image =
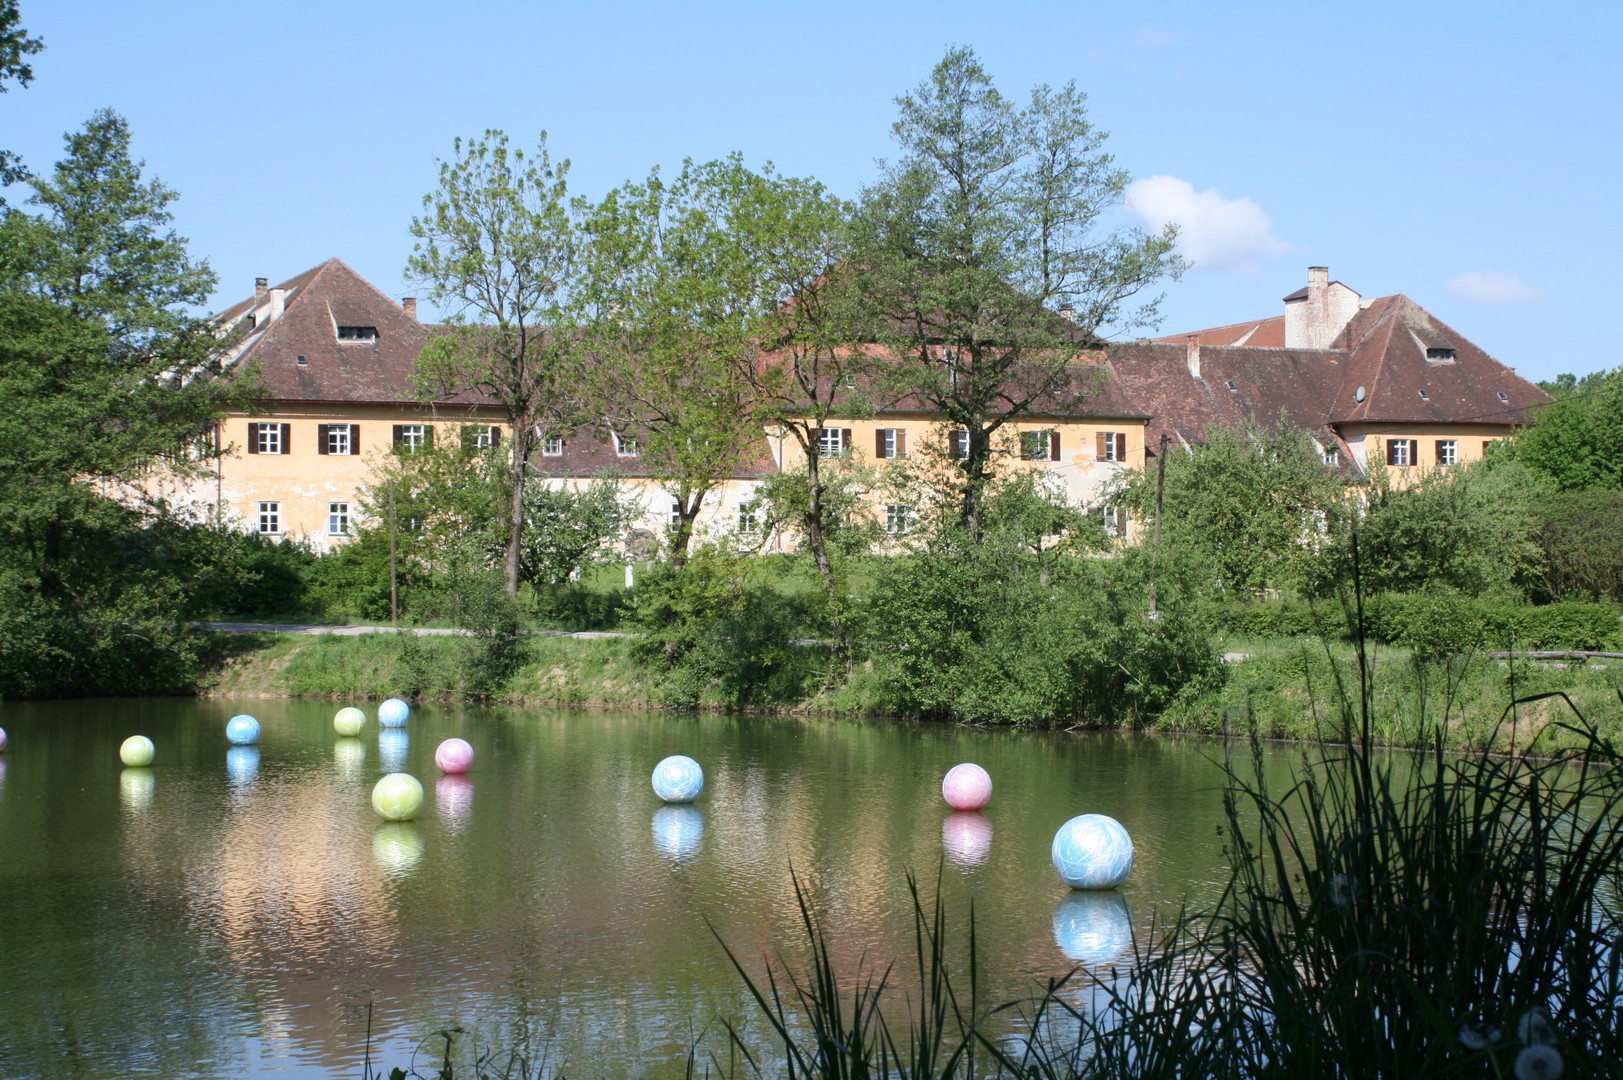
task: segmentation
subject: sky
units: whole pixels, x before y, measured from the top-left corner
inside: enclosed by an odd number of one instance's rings
[[[1530,379],[1623,365],[1623,337],[1611,326],[1618,289],[1600,261],[1623,246],[1623,74],[1614,55],[1623,37],[1623,5],[1595,3],[1020,3],[631,4],[344,2],[235,3],[21,0],[23,25],[46,41],[31,86],[0,95],[0,143],[40,171],[60,157],[63,135],[109,105],[129,118],[146,169],[177,190],[176,228],[221,277],[213,309],[248,296],[258,275],[278,282],[336,254],[394,298],[420,293],[405,277],[410,222],[455,140],[498,127],[527,147],[545,130],[553,154],[572,160],[571,190],[594,198],[630,178],[735,151],[853,197],[878,177],[877,160],[893,156],[894,99],[920,83],[949,45],[971,45],[1006,96],[1075,80],[1118,163],[1135,178],[1119,220],[1153,227],[1176,220],[1193,270],[1165,287],[1163,334],[1275,315],[1315,264],[1368,297],[1402,292]]]

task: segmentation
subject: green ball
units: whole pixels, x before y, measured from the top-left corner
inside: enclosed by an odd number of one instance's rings
[[[422,807],[424,799],[424,791],[420,782],[413,776],[403,773],[392,773],[382,777],[374,787],[372,801],[375,810],[385,821],[409,821],[415,819]]]
[[[347,737],[357,736],[363,728],[366,721],[366,714],[360,709],[353,707],[346,707],[338,711],[333,720],[334,729],[340,736]]]
[[[138,735],[127,738],[121,745],[119,755],[123,764],[130,767],[145,767],[151,765],[155,757],[155,746],[148,737]]]

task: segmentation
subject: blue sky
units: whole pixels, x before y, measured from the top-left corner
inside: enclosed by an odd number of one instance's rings
[[[528,146],[545,127],[555,152],[573,159],[572,188],[594,196],[650,167],[739,151],[852,196],[875,177],[874,159],[892,155],[893,98],[920,82],[949,43],[971,44],[1006,93],[1022,97],[1034,83],[1077,81],[1120,163],[1141,181],[1127,215],[1181,220],[1196,269],[1166,291],[1164,333],[1271,315],[1315,263],[1368,296],[1403,292],[1532,379],[1623,364],[1610,256],[1620,248],[1623,86],[1614,51],[1623,37],[1623,4],[1411,4],[843,3],[758,5],[441,3],[149,3],[22,0],[24,25],[47,40],[32,87],[0,96],[0,142],[40,169],[59,156],[62,134],[105,105],[127,114],[148,169],[181,192],[177,225],[222,277],[215,307],[245,296],[259,274],[278,280],[336,254],[395,297],[415,292],[403,278],[410,219],[454,138],[498,126]]]

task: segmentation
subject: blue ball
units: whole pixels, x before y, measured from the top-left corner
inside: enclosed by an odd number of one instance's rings
[[[240,714],[231,718],[226,725],[226,734],[229,742],[235,745],[244,746],[255,744],[260,738],[260,724],[253,716],[246,714]]]
[[[386,700],[379,706],[377,714],[380,725],[393,728],[405,726],[409,718],[410,708],[406,702],[398,698],[391,698]]]
[[[1051,849],[1052,862],[1060,877],[1072,888],[1095,890],[1116,888],[1127,878],[1133,866],[1134,850],[1130,836],[1122,825],[1114,819],[1101,814],[1085,814],[1070,819],[1056,832]]]
[[[1121,892],[1112,891],[1073,891],[1065,895],[1056,909],[1053,919],[1053,935],[1056,944],[1065,956],[1078,964],[1103,965],[1116,960],[1125,954],[1132,944],[1133,934],[1131,909]]]
[[[703,790],[704,776],[701,766],[693,759],[682,755],[675,755],[664,759],[657,765],[652,775],[653,789],[660,799],[668,803],[689,803],[696,799]]]

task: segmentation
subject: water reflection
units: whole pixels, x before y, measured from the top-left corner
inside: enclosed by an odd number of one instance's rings
[[[251,786],[256,777],[260,766],[261,756],[259,749],[254,746],[238,746],[228,749],[226,756],[226,765],[228,780],[233,788],[245,788]]]
[[[385,773],[407,772],[407,761],[410,739],[409,732],[400,728],[388,728],[379,730],[378,741],[381,765]]]
[[[5,758],[0,755],[0,795],[4,792],[6,769],[7,768]]]
[[[1069,892],[1060,902],[1053,916],[1053,934],[1055,943],[1064,955],[1075,962],[1088,965],[1108,964],[1125,954],[1132,943],[1132,913],[1126,897],[1118,891],[1079,891]]]
[[[155,777],[150,767],[127,767],[122,770],[120,777],[120,793],[121,801],[127,811],[137,813],[145,811],[151,804],[155,790]]]
[[[652,819],[652,830],[654,846],[661,855],[676,862],[685,862],[698,854],[702,846],[705,825],[703,812],[693,805],[668,805],[655,812]]]
[[[414,871],[422,861],[424,850],[423,834],[419,826],[412,822],[386,822],[379,825],[373,835],[373,854],[379,869],[391,877],[402,877]]]
[[[985,814],[977,811],[959,811],[949,815],[944,819],[942,827],[942,840],[947,862],[960,870],[972,871],[984,864],[990,853],[993,835],[992,824]]]
[[[364,743],[356,737],[343,737],[335,741],[333,751],[334,759],[337,775],[345,781],[359,781],[364,773],[366,750]]]
[[[436,813],[452,831],[460,831],[466,824],[471,811],[474,787],[472,779],[464,775],[443,775],[438,779],[435,789]]]

